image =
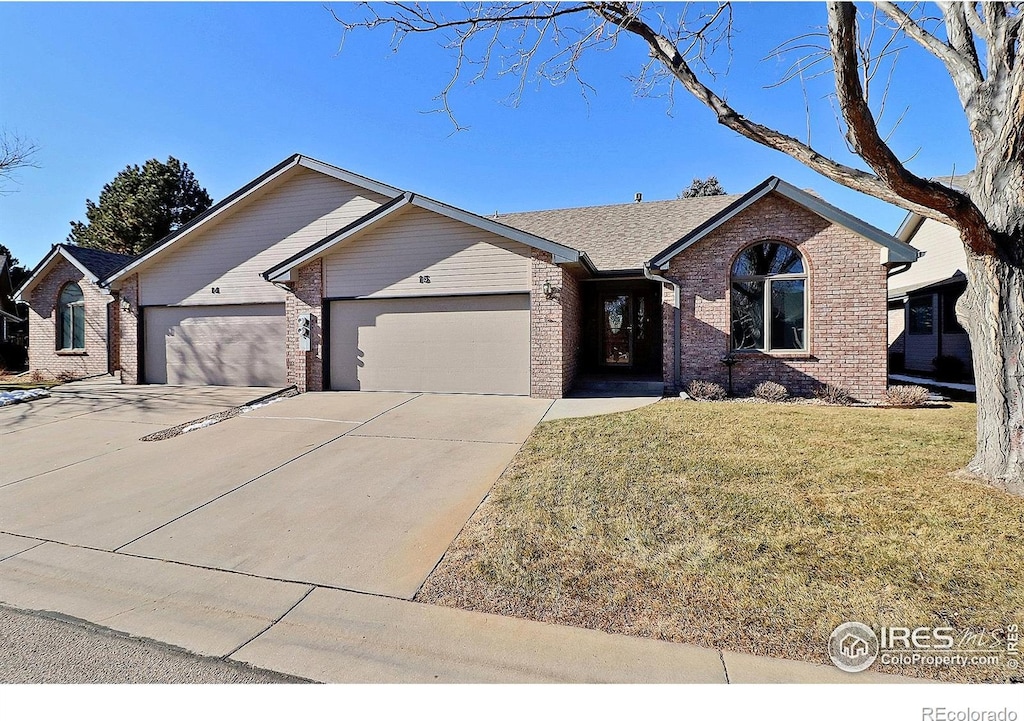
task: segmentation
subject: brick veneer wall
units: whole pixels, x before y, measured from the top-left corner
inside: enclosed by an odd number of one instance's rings
[[[880,263],[880,247],[844,228],[828,221],[775,194],[769,195],[672,260],[666,276],[682,285],[680,382],[683,387],[696,378],[727,384],[729,372],[720,359],[730,351],[730,270],[735,256],[748,245],[761,240],[783,240],[800,249],[809,274],[808,352],[797,355],[753,352],[736,353],[740,360],[732,369],[736,394],[748,394],[759,381],[771,380],[784,384],[793,394],[808,395],[823,382],[847,387],[858,400],[871,403],[882,401],[887,381],[887,295],[886,270]],[[671,382],[671,306],[665,307],[666,382]]]
[[[323,285],[322,261],[318,259],[297,270],[297,278],[291,291],[286,298],[286,347],[287,383],[296,385],[300,392],[323,390],[323,336],[322,319]],[[300,351],[297,329],[298,315],[308,313],[312,316],[311,331],[311,351]]]
[[[78,377],[108,373],[108,303],[112,298],[99,290],[94,283],[84,277],[81,271],[58,254],[54,266],[41,280],[31,293],[29,317],[29,368],[52,377],[62,373],[70,373]],[[82,291],[85,309],[84,351],[57,351],[58,297],[65,285],[71,282],[78,283]]]
[[[581,307],[579,282],[569,271],[553,263],[551,253],[533,249],[531,256],[531,355],[530,360],[531,396],[542,398],[560,398],[568,391],[575,379],[580,345],[580,319]],[[545,282],[549,282],[554,292],[549,299],[544,292]]]
[[[118,349],[121,383],[126,384],[139,384],[144,380],[139,377],[139,278],[138,274],[134,274],[120,281],[116,311],[118,319],[116,345]]]

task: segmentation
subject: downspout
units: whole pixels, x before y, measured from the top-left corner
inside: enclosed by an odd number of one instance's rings
[[[642,269],[645,277],[650,280],[670,286],[673,290],[673,377],[673,388],[676,393],[680,390],[680,368],[681,354],[680,343],[681,287],[673,281],[663,276],[656,275],[652,272],[648,263],[644,263]]]

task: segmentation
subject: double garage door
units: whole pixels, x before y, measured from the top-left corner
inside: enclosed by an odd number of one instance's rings
[[[361,390],[530,395],[530,307],[528,294],[492,295],[345,300],[330,302],[328,351],[329,385],[332,390]]]
[[[331,301],[326,309],[325,374],[329,389],[530,395],[530,295],[518,294]],[[286,386],[286,333],[297,330],[286,328],[284,304],[223,306],[147,307],[144,311],[144,373],[147,382],[180,385]]]
[[[171,307],[148,307],[144,309],[144,373],[146,382],[179,385],[286,386],[285,315],[284,304],[251,305]]]

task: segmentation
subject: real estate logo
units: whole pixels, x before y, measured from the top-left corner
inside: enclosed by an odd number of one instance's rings
[[[877,657],[879,650],[879,643],[876,635],[870,627],[860,622],[848,622],[840,625],[832,633],[829,639],[828,647],[829,655],[834,664],[841,670],[853,673],[862,671],[870,667]]]

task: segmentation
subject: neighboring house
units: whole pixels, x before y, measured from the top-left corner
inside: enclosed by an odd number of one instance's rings
[[[15,326],[20,326],[23,322],[17,312],[17,308],[13,298],[13,290],[9,266],[10,258],[5,255],[0,255],[0,343],[8,342],[13,338]]]
[[[973,376],[971,349],[968,335],[955,316],[955,304],[966,288],[966,253],[956,228],[910,213],[897,232],[897,237],[921,251],[921,258],[906,271],[893,275],[889,281],[889,323],[890,369],[894,372],[936,374],[952,381]]]
[[[656,378],[673,391],[698,378],[727,382],[728,370],[720,360],[732,351],[741,361],[731,369],[738,393],[767,378],[784,383],[795,393],[808,393],[823,382],[843,385],[864,401],[881,401],[886,385],[886,275],[888,268],[917,258],[913,248],[774,177],[745,194],[484,217],[295,154],[100,281],[115,299],[118,358],[113,362],[125,383],[298,386],[300,390],[373,390],[488,393],[560,397],[581,377],[593,373],[611,379]],[[56,284],[49,281],[47,293],[26,286],[21,293],[43,309],[55,302]],[[33,323],[49,316],[33,312]]]
[[[29,304],[29,368],[55,376],[62,373],[79,377],[117,372],[120,355],[118,325],[120,315],[113,295],[98,282],[132,259],[128,256],[59,243],[38,264],[16,294],[15,299]]]

